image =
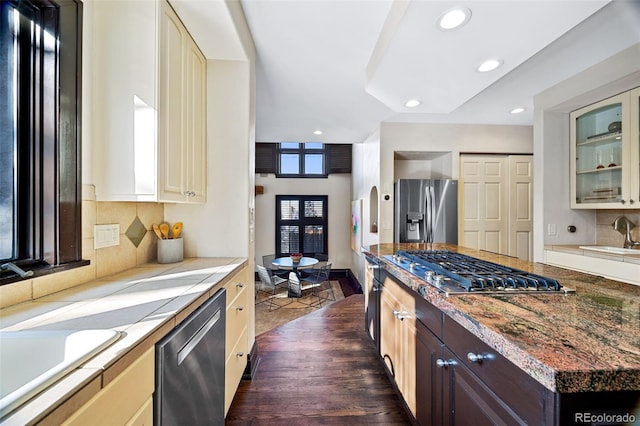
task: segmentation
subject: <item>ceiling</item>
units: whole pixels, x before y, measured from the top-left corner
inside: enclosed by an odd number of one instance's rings
[[[614,0],[524,1],[370,0],[240,0],[257,52],[256,77],[256,140],[260,142],[298,141],[319,141],[331,143],[352,143],[364,141],[382,122],[472,123],[528,125],[533,124],[533,96],[640,41],[640,1]],[[212,29],[232,25],[221,21],[215,9],[224,6],[203,0],[173,0],[173,5],[208,58],[239,59],[231,53],[218,51],[223,34],[212,37]],[[467,7],[472,17],[458,30],[444,31],[437,27],[438,17],[455,6]],[[502,60],[502,67],[482,74],[475,69],[482,61],[490,58]],[[422,103],[414,109],[403,106],[408,99],[418,99]],[[514,107],[526,108],[521,114],[509,114]],[[322,136],[313,135],[314,130],[323,130]]]

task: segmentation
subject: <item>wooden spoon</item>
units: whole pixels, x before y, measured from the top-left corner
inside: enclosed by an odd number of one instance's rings
[[[152,226],[154,232],[158,238],[159,239],[163,239],[163,237],[160,229],[158,225],[154,223]]]
[[[167,223],[163,223],[159,225],[159,228],[161,232],[163,239],[168,239],[169,237],[169,226]]]
[[[172,228],[172,234],[174,239],[178,238],[182,230],[183,225],[182,222],[178,222],[174,224]]]

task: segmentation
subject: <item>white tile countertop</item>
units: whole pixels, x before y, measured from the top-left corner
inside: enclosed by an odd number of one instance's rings
[[[246,258],[189,258],[180,263],[168,264],[149,263],[112,276],[94,281],[37,299],[5,308],[0,310],[0,331],[113,329],[121,332],[122,337],[92,358],[8,415],[0,421],[3,424],[27,424],[37,422],[46,417],[48,423],[57,423],[55,419],[64,419],[114,379],[126,368],[218,290],[238,271],[247,264]]]

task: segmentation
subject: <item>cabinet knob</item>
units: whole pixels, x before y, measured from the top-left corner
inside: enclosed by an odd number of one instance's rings
[[[456,363],[455,361],[450,359],[450,360],[437,359],[436,362],[437,367],[440,368],[447,368],[447,367],[456,365]]]
[[[622,203],[620,204],[624,204],[622,205],[626,204],[626,200],[622,199],[620,202]]]
[[[238,357],[243,357],[244,355],[244,353],[243,352],[239,352],[235,355]]]
[[[632,199],[630,199],[629,202],[630,204],[634,204],[635,201]]]
[[[467,354],[467,358],[470,362],[475,363],[481,363],[484,358],[485,360],[485,355],[481,354],[475,354],[470,352]]]
[[[244,307],[243,306],[239,306],[235,309],[237,309],[237,311],[243,311],[244,309]]]
[[[241,282],[239,282],[235,285],[239,288],[243,288],[244,286],[245,285]]]

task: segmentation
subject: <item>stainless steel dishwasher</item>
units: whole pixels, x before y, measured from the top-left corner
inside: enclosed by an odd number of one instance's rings
[[[220,289],[215,295],[184,320],[171,332],[156,344],[156,388],[154,394],[154,425],[224,425],[225,341],[225,331],[226,289]]]

